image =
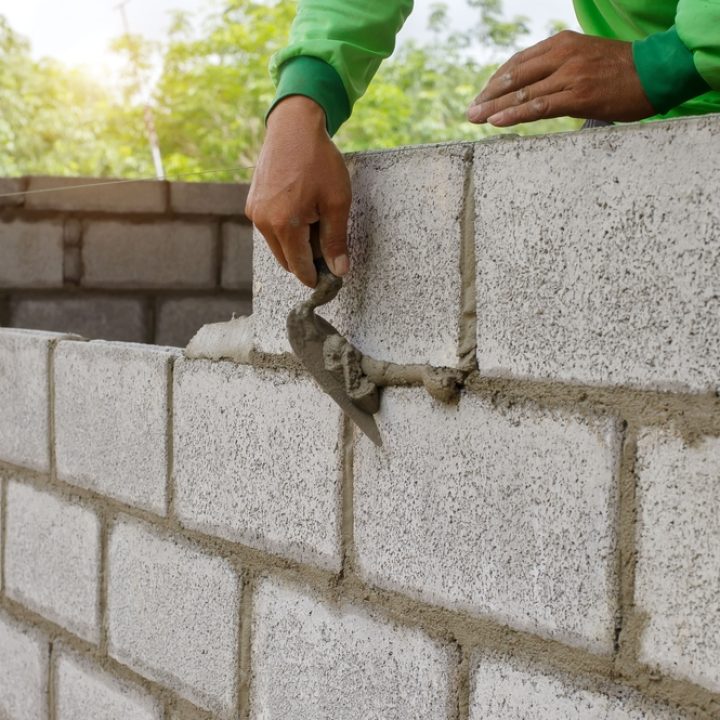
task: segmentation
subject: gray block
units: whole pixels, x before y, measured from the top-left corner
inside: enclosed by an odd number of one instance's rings
[[[128,288],[137,290],[143,288],[210,288],[216,285],[217,265],[216,228],[210,224],[174,222],[134,223],[92,221],[86,226],[82,249],[84,271],[82,285],[88,287]]]
[[[491,655],[476,655],[471,681],[470,720],[527,720],[531,718],[556,718],[564,720],[690,720],[693,715],[643,697],[637,692],[602,681],[590,682],[580,677],[570,677],[562,673],[551,673],[538,667],[526,665],[514,659]]]
[[[348,604],[330,605],[303,590],[269,578],[262,582],[255,596],[252,635],[252,682],[250,719],[257,720],[268,718],[311,718],[315,720],[408,720],[420,718],[442,719],[454,717],[457,653],[453,647],[432,640],[417,628],[402,627]]]
[[[64,650],[57,656],[55,670],[55,697],[56,709],[55,716],[57,720],[163,720],[163,708],[161,703],[138,686],[115,678],[87,659],[68,651]]]
[[[49,471],[49,367],[51,346],[64,335],[18,330],[0,329],[0,460],[43,472]]]
[[[12,720],[47,720],[47,688],[49,644],[46,638],[35,629],[15,621],[6,614],[0,611],[0,689],[0,716]]]
[[[19,219],[9,222],[0,222],[0,287],[13,288],[54,288],[63,286],[63,224],[56,221],[26,222]]]
[[[714,692],[720,692],[720,531],[720,439],[706,437],[689,446],[668,431],[647,430],[639,437],[637,466],[639,511],[637,532],[638,554],[635,596],[636,609],[645,620],[640,655],[642,661],[676,677],[704,686]]]
[[[340,568],[341,411],[310,379],[281,371],[259,370],[251,367],[200,361],[181,361],[176,365],[174,397],[174,445],[175,513],[186,526],[292,559],[334,570]]]
[[[158,345],[180,347],[184,347],[203,325],[231,320],[235,316],[246,316],[252,313],[252,303],[247,296],[228,295],[198,296],[166,299],[159,302],[156,320],[156,328],[155,341]]]
[[[239,216],[243,215],[250,185],[242,183],[174,182],[170,186],[170,202],[171,210],[176,213]]]
[[[109,547],[108,633],[110,655],[143,675],[172,689],[183,697],[226,718],[233,716],[237,701],[236,691],[238,654],[240,583],[237,573],[227,561],[204,553],[181,541],[158,533],[150,526],[128,519],[119,522],[112,530]]]
[[[355,458],[355,541],[359,572],[370,582],[434,604],[483,616],[512,627],[602,654],[612,653],[616,607],[615,540],[618,457],[620,445],[617,422],[605,417],[589,418],[522,405],[503,408],[472,394],[464,395],[457,407],[433,402],[423,389],[385,389],[378,422],[385,446],[380,450],[364,437],[357,439]]]
[[[222,257],[222,287],[226,289],[252,291],[253,277],[253,230],[251,225],[238,223],[225,223],[222,227],[223,252]]]
[[[100,523],[95,513],[56,496],[16,482],[9,482],[7,493],[5,568],[6,593],[13,599],[90,642],[98,642],[100,630],[99,593],[100,563]]]
[[[57,474],[61,480],[159,514],[165,514],[169,445],[168,412],[168,387],[171,365],[177,354],[169,350],[147,346],[96,341],[91,343],[59,343],[55,358],[55,414]]]
[[[30,192],[43,191],[37,194],[28,195],[25,205],[28,209],[45,210],[103,212],[122,214],[139,213],[164,213],[166,206],[166,186],[165,182],[149,181],[118,182],[111,179],[92,178],[42,177],[30,177],[28,189]]]
[[[142,342],[148,339],[148,305],[142,298],[132,297],[114,297],[84,293],[75,295],[16,296],[11,303],[11,321],[13,327],[75,333],[86,338],[130,342]]]
[[[717,119],[707,118],[632,126],[620,129],[480,144],[475,156],[478,361],[482,374],[698,392],[716,389],[720,370],[720,205],[711,189],[717,186]]]
[[[415,148],[353,156],[349,162],[354,197],[349,229],[352,270],[338,299],[323,314],[363,352],[379,359],[402,363],[427,363],[437,366],[457,366],[459,362],[459,327],[462,301],[460,265],[465,179],[471,149],[465,144],[426,148]],[[268,353],[290,352],[284,325],[289,309],[310,292],[279,266],[260,237],[254,248],[254,309],[257,348]]]

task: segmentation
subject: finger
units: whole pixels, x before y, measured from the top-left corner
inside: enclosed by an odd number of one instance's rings
[[[571,91],[566,90],[553,94],[539,97],[521,105],[508,108],[488,118],[489,123],[497,127],[505,127],[521,123],[551,118],[566,116],[579,117],[578,113],[583,112],[579,106],[576,95]]]
[[[309,225],[304,224],[286,223],[279,229],[275,229],[278,240],[288,264],[290,270],[301,282],[309,287],[314,288],[317,282],[317,273],[313,261],[313,257],[309,239],[310,235]]]
[[[289,265],[279,241],[269,225],[261,227],[256,224],[255,226],[262,235],[274,256],[280,265],[287,271],[289,271]]]
[[[508,93],[496,99],[485,102],[472,108],[468,112],[468,118],[470,122],[479,123],[487,122],[489,118],[511,107],[520,106],[540,97],[552,95],[563,90],[562,80],[556,74],[529,85]]]
[[[347,245],[347,229],[349,210],[349,202],[343,201],[332,203],[320,207],[320,242],[322,253],[332,273],[340,278],[349,271],[349,255]]]

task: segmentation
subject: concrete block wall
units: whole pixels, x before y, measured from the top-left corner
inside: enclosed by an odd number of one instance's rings
[[[720,718],[720,384],[718,315],[720,240],[717,205],[720,118],[704,118],[559,136],[397,150],[349,157],[355,192],[351,229],[354,274],[325,315],[382,365],[382,402],[377,418],[385,446],[377,448],[355,430],[286,351],[285,310],[308,292],[273,264],[262,242],[255,244],[253,346],[242,363],[191,359],[178,350],[20,330],[0,330],[0,719],[131,718],[173,720],[547,719],[680,720]],[[444,377],[457,384],[457,396],[448,404],[429,394],[423,382]]]
[[[0,181],[0,202],[0,326],[76,333],[88,338],[184,347],[201,325],[251,313],[252,229],[243,213],[248,186],[234,184],[101,181],[93,178],[28,177]]]

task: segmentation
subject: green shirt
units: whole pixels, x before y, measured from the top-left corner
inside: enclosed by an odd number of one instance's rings
[[[583,31],[592,35],[632,42],[634,60],[642,85],[659,118],[720,112],[720,0],[573,0],[577,16]],[[352,3],[347,0],[299,0],[297,15],[292,26],[289,45],[272,58],[270,69],[278,89],[273,105],[286,96],[300,94],[315,100],[325,109],[329,133],[333,134],[350,115],[354,104],[364,93],[383,59],[393,53],[396,36],[412,9],[413,0],[364,0]]]

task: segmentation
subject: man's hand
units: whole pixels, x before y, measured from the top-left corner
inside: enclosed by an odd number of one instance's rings
[[[351,196],[350,178],[342,156],[327,134],[324,110],[312,100],[303,96],[290,96],[279,103],[268,118],[266,137],[254,175],[245,211],[263,235],[279,263],[311,288],[315,286],[317,277],[309,241],[309,225],[319,221],[321,250],[328,266],[335,275],[344,275],[349,269],[346,235]]]
[[[564,31],[515,55],[497,70],[481,93],[473,102],[468,111],[468,119],[474,123],[488,122],[494,126],[505,127],[519,123],[563,116],[612,121],[633,121],[652,116],[655,112],[644,92],[634,65],[631,43],[588,36],[570,31]]]

